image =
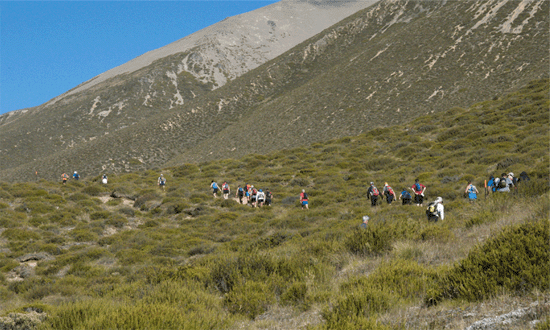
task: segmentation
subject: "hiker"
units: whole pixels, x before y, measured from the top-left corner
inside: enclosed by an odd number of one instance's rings
[[[403,190],[400,194],[399,199],[402,200],[402,205],[406,205],[411,204],[411,198],[412,198],[410,194],[405,187]]]
[[[511,179],[510,180],[508,176],[506,173],[502,173],[500,177],[499,178],[495,178],[494,182],[494,186],[495,186],[497,192],[510,192],[510,187],[513,187],[514,185]]]
[[[515,178],[513,173],[511,171],[508,175],[508,179],[512,182],[512,187],[514,188],[514,192],[517,192],[517,178]]]
[[[102,182],[103,184],[107,184],[108,183],[108,179],[106,174],[105,173],[102,177]]]
[[[237,190],[237,191],[235,196],[238,197],[240,205],[241,204],[243,204],[244,190],[239,184]]]
[[[246,199],[247,197],[247,204],[250,204],[250,191],[251,193],[250,189],[251,185],[247,183],[244,188]]]
[[[273,197],[273,196],[269,189],[266,189],[265,196],[266,196],[265,205],[267,206],[271,206],[272,201]]]
[[[161,189],[165,190],[166,180],[164,176],[162,175],[164,174],[160,174],[160,175],[157,181],[158,183],[159,188],[163,188]]]
[[[266,198],[265,193],[261,190],[263,189],[259,189],[258,193],[257,194],[257,203],[259,207],[263,206]]]
[[[216,198],[217,198],[217,193],[219,188],[217,184],[214,180],[212,180],[210,185],[213,190],[213,197]]]
[[[309,209],[308,202],[308,196],[304,189],[302,189],[302,192],[300,194],[300,201],[302,208],[303,210],[304,208],[308,210]]]
[[[517,179],[515,178],[513,173],[511,171],[508,175],[508,177],[512,182],[514,186],[514,188],[517,184]]]
[[[78,171],[74,171],[73,178],[73,179],[78,180],[79,180],[80,176],[77,172]]]
[[[256,188],[252,185],[250,187],[250,204],[255,207],[256,207],[256,202],[257,192],[258,192]]]
[[[224,182],[222,186],[223,195],[224,199],[228,199],[230,191],[230,188],[227,182]]]
[[[384,184],[383,193],[386,197],[386,200],[388,204],[391,204],[393,200],[395,200],[397,199],[394,191],[392,187],[387,184],[389,183],[385,182]]]
[[[489,181],[487,183],[486,195],[490,192],[495,192],[496,190],[495,186],[494,185],[494,181],[495,179],[493,175],[492,174],[489,178]]]
[[[526,172],[524,170],[520,175],[520,176],[517,181],[519,182],[526,183],[524,182],[530,181],[530,179]]]
[[[368,191],[368,195],[370,198],[371,202],[371,206],[373,207],[377,205],[378,197],[380,194],[377,188],[375,187],[373,182],[370,182],[370,186]]]
[[[66,183],[69,178],[69,176],[65,173],[64,172],[61,176],[62,180],[62,183],[65,184],[66,184]]]
[[[411,188],[415,195],[415,202],[417,206],[422,206],[424,197],[424,193],[426,189],[427,188],[423,185],[419,183],[419,178],[415,179],[415,184],[412,185]]]
[[[472,183],[472,181],[468,181],[468,184],[465,190],[465,194],[467,194],[470,202],[475,202],[477,199],[477,194],[479,193],[477,189]]]
[[[362,223],[360,226],[362,228],[366,228],[368,224],[368,222],[370,219],[370,217],[366,215],[362,217],[363,222]]]
[[[426,209],[426,214],[428,218],[428,221],[431,221],[436,222],[441,219],[442,221],[444,218],[444,210],[443,201],[442,197],[437,197],[435,201],[428,204],[427,211]]]

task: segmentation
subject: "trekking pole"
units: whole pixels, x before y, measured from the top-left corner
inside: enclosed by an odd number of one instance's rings
[[[487,183],[487,180],[484,180],[485,196],[485,200],[489,194]]]

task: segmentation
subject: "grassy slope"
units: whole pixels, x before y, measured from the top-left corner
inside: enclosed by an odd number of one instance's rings
[[[166,192],[156,189],[157,170],[111,176],[107,188],[99,183],[99,178],[63,185],[47,182],[0,184],[0,312],[22,311],[29,307],[46,310],[49,316],[43,327],[59,329],[152,328],[296,328],[307,323],[320,328],[435,327],[451,324],[453,328],[465,327],[461,316],[440,313],[457,307],[473,308],[475,320],[495,311],[479,311],[479,301],[512,301],[499,307],[508,313],[514,304],[536,300],[536,293],[548,297],[548,283],[540,282],[540,269],[535,265],[521,265],[522,287],[500,278],[465,278],[454,263],[475,264],[478,249],[500,243],[499,233],[511,233],[519,224],[533,224],[548,231],[549,123],[548,79],[531,83],[523,89],[500,99],[478,103],[467,109],[454,108],[442,113],[421,117],[405,125],[373,130],[361,135],[268,154],[163,169],[168,181]],[[446,220],[436,224],[427,223],[421,207],[383,204],[372,210],[365,197],[366,183],[373,180],[380,187],[387,180],[398,192],[418,178],[427,186],[427,200],[442,196],[446,202]],[[461,196],[467,180],[472,179],[480,190],[489,174],[527,171],[533,180],[520,186],[518,193],[481,199],[472,206]],[[275,205],[271,208],[255,209],[211,197],[209,185],[211,179],[230,182],[233,189],[246,182],[274,191]],[[452,289],[463,277],[467,290],[476,281],[498,282],[493,290],[472,298],[469,291]],[[304,187],[311,197],[311,210],[303,211],[297,206],[297,195]],[[548,238],[522,227],[529,240],[526,245],[548,244]],[[43,260],[22,262],[16,258],[38,252],[48,253]],[[367,230],[359,230],[360,218],[367,213],[372,219]],[[548,252],[538,255],[534,249],[537,264],[548,265]],[[548,317],[548,309],[541,308],[530,319]]]

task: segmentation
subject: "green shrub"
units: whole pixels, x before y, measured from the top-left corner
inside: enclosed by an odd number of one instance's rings
[[[106,219],[110,217],[111,213],[108,211],[98,211],[90,214],[90,218],[91,220],[95,220]]]
[[[12,241],[16,240],[17,241],[24,241],[37,240],[41,238],[41,235],[36,232],[29,230],[21,228],[9,228],[2,232],[0,236]]]
[[[88,229],[75,229],[70,232],[70,236],[77,242],[86,242],[97,241],[98,237],[98,235],[92,231]]]
[[[364,322],[370,318],[375,313],[381,313],[388,310],[395,300],[389,293],[371,288],[364,288],[360,287],[353,292],[337,297],[333,307],[324,309],[322,314],[326,321],[326,327],[329,329],[340,329],[341,325],[346,323],[355,324]]]
[[[89,195],[82,193],[75,193],[71,195],[67,198],[67,200],[74,201],[79,201],[89,199]]]
[[[426,298],[426,304],[434,304],[445,298],[461,298],[471,301],[475,301],[491,297],[503,290],[518,293],[523,293],[535,288],[542,290],[548,289],[550,282],[550,271],[548,267],[550,263],[550,254],[548,248],[550,244],[550,228],[548,219],[544,219],[534,222],[530,222],[506,228],[498,235],[490,239],[481,246],[475,247],[469,254],[467,258],[457,264],[451,269],[439,288],[433,288]]]
[[[0,259],[0,272],[6,272],[10,271],[14,268],[20,265],[20,263],[13,259],[9,258],[4,258]]]
[[[267,310],[269,306],[275,302],[275,296],[266,283],[253,281],[247,281],[242,284],[238,285],[224,297],[224,304],[232,314],[241,314],[253,319]]]
[[[352,232],[346,237],[344,244],[345,248],[352,253],[362,255],[379,254],[391,250],[392,239],[390,234],[382,227],[372,225],[365,229],[361,228],[354,228]]]
[[[425,227],[420,231],[419,235],[419,239],[423,241],[434,240],[440,242],[446,242],[455,236],[454,235],[451,230],[447,227],[443,226],[439,224],[433,224]]]
[[[296,305],[301,305],[305,303],[308,290],[307,286],[305,282],[300,281],[298,282],[293,282],[285,291],[281,296],[281,301],[285,304]],[[308,306],[303,306],[306,307]]]
[[[83,193],[92,196],[99,196],[101,193],[106,191],[104,187],[97,185],[90,185],[88,186],[87,186],[83,189],[82,190]]]
[[[466,228],[470,228],[477,225],[481,225],[481,224],[494,222],[497,218],[498,214],[500,214],[492,210],[483,210],[479,212],[474,213],[476,214],[475,215],[468,219],[465,224]]]
[[[105,220],[105,225],[109,225],[113,226],[117,228],[121,228],[125,226],[124,225],[128,223],[128,221],[125,217],[118,215],[114,214],[116,215],[112,215],[109,219]]]
[[[127,216],[132,217],[135,215],[135,212],[133,208],[129,207],[123,207],[119,209],[118,212]]]

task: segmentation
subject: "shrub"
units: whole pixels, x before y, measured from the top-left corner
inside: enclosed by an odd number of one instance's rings
[[[269,306],[275,302],[275,296],[266,283],[253,281],[246,281],[246,282],[237,286],[224,297],[224,304],[232,314],[241,314],[253,319],[267,310]]]
[[[26,241],[33,240],[37,240],[41,238],[41,235],[33,231],[25,229],[19,228],[9,228],[2,232],[0,236],[8,239],[9,240]]]
[[[87,229],[76,229],[70,232],[70,236],[77,242],[84,242],[97,241],[98,237],[99,236],[95,233]]]
[[[389,294],[383,291],[370,288],[366,288],[358,287],[354,292],[338,297],[332,309],[327,308],[323,310],[322,314],[326,321],[326,327],[329,329],[340,329],[342,324],[355,324],[364,322],[375,313],[379,313],[387,311],[390,307],[395,299]],[[371,326],[365,329],[372,329]]]
[[[82,193],[76,193],[71,195],[66,199],[72,201],[77,201],[89,199],[89,195]]]
[[[129,207],[123,207],[119,209],[118,212],[127,216],[133,217],[135,214],[135,212],[133,208]]]
[[[490,239],[481,246],[475,247],[464,260],[456,264],[449,272],[439,288],[432,288],[424,301],[428,304],[435,304],[445,298],[461,298],[471,301],[475,301],[490,297],[504,290],[520,293],[527,292],[534,288],[545,290],[550,286],[550,271],[548,267],[550,260],[548,247],[550,243],[550,227],[547,218],[534,222],[530,222],[506,228],[498,235]]]
[[[349,234],[345,241],[344,245],[347,250],[355,254],[363,255],[376,254],[391,250],[392,246],[391,247],[392,240],[388,232],[384,231],[381,226],[370,226],[365,229],[361,228],[354,228],[351,234]]]
[[[105,225],[109,225],[113,226],[117,228],[122,228],[124,225],[128,223],[128,221],[125,217],[118,215],[115,214],[105,221]]]
[[[90,214],[90,219],[93,220],[107,219],[112,214],[108,211],[99,211]]]
[[[424,228],[419,234],[419,239],[423,241],[432,240],[442,242],[446,242],[450,239],[454,237],[454,235],[450,229],[441,225],[433,224],[434,225],[429,225]]]
[[[102,192],[107,191],[102,186],[96,185],[89,185],[82,189],[82,193],[86,194],[90,196],[99,196]]]
[[[301,281],[299,282],[295,282],[288,286],[285,292],[281,296],[281,301],[286,304],[299,305],[304,304],[306,297],[307,291],[308,291],[306,283]]]

